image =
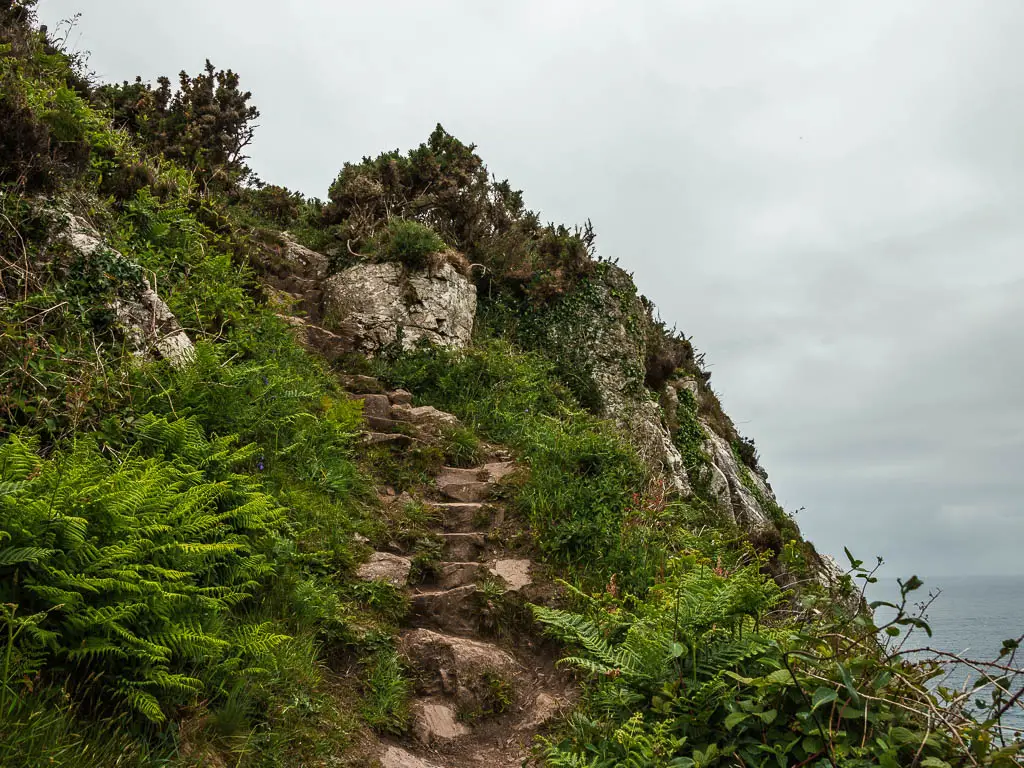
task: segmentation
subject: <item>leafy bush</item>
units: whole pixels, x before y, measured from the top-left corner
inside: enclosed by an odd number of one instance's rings
[[[152,155],[162,155],[179,163],[196,174],[204,186],[224,190],[246,180],[252,173],[245,163],[244,152],[253,139],[258,109],[249,103],[251,92],[241,90],[239,76],[231,70],[217,70],[208,59],[203,71],[193,77],[183,70],[179,75],[178,90],[172,90],[170,78],[158,77],[156,88],[139,77],[132,83],[104,85],[94,90],[93,99],[99,109],[110,116],[116,126],[123,128],[140,138]]]
[[[679,768],[726,765],[769,766],[941,766],[979,764],[1010,767],[1020,745],[997,748],[982,735],[992,722],[979,725],[963,719],[960,734],[934,728],[939,699],[925,684],[939,672],[929,664],[913,665],[877,644],[877,634],[900,635],[900,627],[928,627],[921,619],[904,613],[907,594],[921,586],[916,578],[902,584],[904,600],[892,621],[879,628],[866,613],[852,615],[829,596],[807,592],[803,623],[790,623],[771,613],[782,597],[777,586],[760,573],[760,564],[690,555],[671,562],[666,576],[641,603],[607,593],[594,597],[577,592],[582,609],[574,612],[534,606],[535,615],[551,635],[569,644],[576,652],[561,661],[592,676],[584,707],[571,720],[561,739],[548,739],[544,751],[547,765],[599,768],[627,765]]]
[[[95,685],[152,721],[164,720],[167,708],[216,692],[236,676],[256,673],[265,656],[281,638],[260,625],[232,625],[224,620],[273,572],[264,554],[276,535],[281,511],[273,499],[258,491],[232,468],[253,461],[253,449],[232,449],[230,437],[208,442],[192,420],[169,422],[151,417],[138,424],[139,447],[146,452],[172,450],[177,463],[131,457],[115,465],[86,446],[42,463],[30,444],[13,438],[0,449],[0,469],[4,486],[0,562],[7,576],[0,581],[3,602],[17,605],[20,614],[10,618],[22,633],[19,654],[28,671],[43,669],[74,677],[87,670],[79,683],[85,690]],[[202,658],[204,667],[197,678],[194,664]],[[81,695],[99,695],[99,691],[83,690]]]
[[[563,293],[592,270],[594,234],[589,222],[582,230],[552,224],[541,226],[538,216],[524,207],[522,193],[511,188],[507,181],[493,181],[473,145],[464,144],[438,125],[425,143],[403,155],[398,149],[358,163],[346,163],[329,190],[329,202],[323,213],[323,224],[331,229],[343,249],[367,250],[394,218],[415,221],[433,230],[442,240],[485,268],[483,281],[539,302]]]
[[[381,248],[379,256],[390,261],[397,261],[413,270],[424,269],[429,265],[428,257],[444,251],[447,247],[442,239],[430,228],[417,222],[401,219],[394,219],[389,222],[385,231],[381,237]]]

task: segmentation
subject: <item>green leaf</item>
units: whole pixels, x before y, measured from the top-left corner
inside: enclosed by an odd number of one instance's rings
[[[950,764],[936,757],[927,757],[919,764],[924,768],[951,768]]]
[[[724,725],[727,730],[731,730],[748,718],[748,714],[741,712],[734,712],[725,717]]]
[[[838,698],[838,692],[834,689],[822,686],[816,689],[812,697],[812,711],[814,711],[824,704],[830,703],[834,701]]]
[[[766,725],[770,725],[776,719],[778,712],[774,709],[763,712],[757,714]]]
[[[780,669],[771,673],[764,678],[763,678],[766,682],[784,685],[784,686],[795,685],[796,683],[792,675],[788,669]]]
[[[855,704],[860,704],[860,697],[856,690],[849,670],[841,663],[837,661],[837,667],[846,688]]]
[[[851,563],[851,567],[855,569],[859,568],[863,565],[863,561],[855,558],[847,547],[844,547],[844,552]]]

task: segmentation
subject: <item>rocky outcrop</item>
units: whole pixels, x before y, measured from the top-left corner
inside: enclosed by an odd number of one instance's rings
[[[644,462],[663,477],[667,487],[687,497],[698,483],[712,496],[722,516],[749,531],[775,527],[772,519],[758,498],[774,502],[774,496],[758,468],[752,470],[737,460],[728,438],[718,433],[709,421],[700,421],[701,449],[707,460],[699,470],[708,477],[690,477],[673,436],[681,399],[700,405],[703,398],[714,397],[692,377],[679,377],[666,382],[657,393],[645,386],[648,314],[629,274],[613,265],[603,265],[586,285],[561,303],[555,315],[543,324],[545,342],[560,358],[570,360],[585,399],[589,387],[592,391],[590,406],[602,416],[615,422],[636,448]]]
[[[356,350],[372,355],[397,342],[408,350],[422,339],[440,346],[459,348],[467,346],[471,337],[476,309],[476,287],[445,261],[428,269],[412,272],[399,263],[368,263],[352,266],[326,279],[323,284],[322,314],[326,326],[340,335],[351,339]]]
[[[563,302],[558,314],[545,328],[545,342],[563,357],[573,361],[574,374],[584,380],[583,388],[591,388],[599,415],[614,421],[635,446],[643,460],[665,478],[670,488],[684,494],[689,493],[690,487],[682,457],[665,425],[660,407],[645,387],[645,336],[646,313],[629,274],[613,265],[602,265],[601,269],[571,301]]]
[[[135,294],[116,298],[111,305],[125,338],[134,354],[141,357],[154,357],[167,360],[173,365],[181,367],[191,361],[194,350],[193,343],[167,305],[157,294],[147,280],[143,279]],[[60,214],[63,224],[60,236],[63,242],[77,256],[86,261],[102,252],[105,258],[131,263],[129,259],[107,245],[97,231],[83,219],[65,211]]]

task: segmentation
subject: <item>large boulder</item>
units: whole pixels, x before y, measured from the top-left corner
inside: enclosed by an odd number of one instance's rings
[[[442,262],[425,270],[410,270],[398,263],[365,263],[350,267],[326,279],[323,283],[322,313],[324,324],[341,335],[352,339],[354,348],[370,355],[399,342],[405,350],[422,340],[444,347],[463,348],[469,344],[476,310],[476,287],[447,262]]]
[[[157,294],[147,280],[143,280],[135,295],[119,297],[112,302],[111,306],[133,353],[140,357],[154,357],[168,360],[171,364],[180,367],[191,361],[194,351],[193,343],[165,302]],[[101,251],[127,262],[126,258],[104,242],[101,235],[85,220],[65,211],[60,214],[64,224],[58,236],[70,250],[85,260]]]

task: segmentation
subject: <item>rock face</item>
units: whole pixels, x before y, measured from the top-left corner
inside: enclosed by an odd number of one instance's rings
[[[326,279],[323,283],[322,313],[326,325],[340,334],[352,338],[355,349],[371,355],[399,341],[404,349],[409,349],[422,339],[441,346],[460,348],[467,346],[471,337],[476,309],[476,287],[445,261],[438,266],[422,271],[411,271],[396,263],[369,263],[356,265]]]
[[[664,478],[666,487],[687,497],[700,479],[712,494],[722,515],[750,532],[775,525],[757,497],[774,501],[774,495],[758,471],[753,471],[738,462],[729,442],[706,421],[699,423],[704,435],[701,448],[707,459],[708,478],[690,477],[670,426],[684,394],[699,403],[703,393],[696,381],[685,377],[669,381],[656,393],[645,386],[645,375],[647,312],[628,273],[610,264],[600,269],[580,294],[559,308],[558,316],[546,327],[545,342],[561,356],[569,358],[578,377],[577,389],[590,390],[598,414],[615,422],[636,448],[644,462]]]
[[[547,330],[547,342],[552,346],[575,357],[579,374],[586,379],[597,401],[599,415],[615,422],[631,440],[645,462],[664,476],[670,488],[684,494],[690,493],[690,485],[681,455],[665,426],[660,407],[650,397],[644,385],[645,341],[643,330],[646,322],[646,314],[629,274],[617,267],[608,265],[592,279],[583,296],[563,311]]]
[[[177,367],[183,366],[191,361],[194,350],[193,343],[166,304],[151,287],[146,280],[136,296],[115,299],[111,306],[134,353],[141,357],[152,356],[167,360]],[[97,231],[81,218],[66,212],[62,214],[64,225],[60,238],[77,254],[85,260],[100,251],[106,251],[118,259],[129,261],[125,257],[105,244]]]

